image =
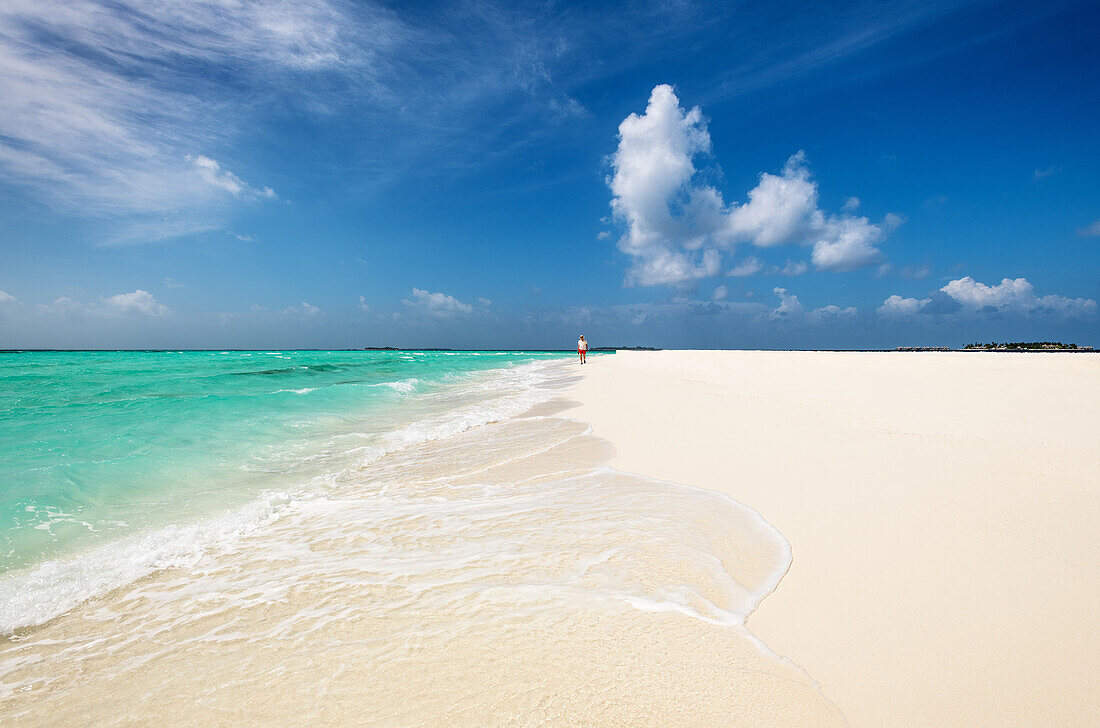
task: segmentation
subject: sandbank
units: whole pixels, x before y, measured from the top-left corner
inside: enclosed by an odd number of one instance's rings
[[[748,620],[749,629],[775,651],[801,666],[855,726],[1092,726],[1100,709],[1100,634],[1094,624],[1100,609],[1100,536],[1095,523],[1100,507],[1100,356],[1068,354],[660,351],[592,357],[569,395],[581,404],[569,414],[592,424],[594,434],[612,442],[615,468],[722,491],[756,510],[790,541],[794,560],[788,573]]]

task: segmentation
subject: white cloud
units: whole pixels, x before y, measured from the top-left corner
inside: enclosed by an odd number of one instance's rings
[[[171,277],[164,277],[164,283],[165,287],[170,288],[180,288],[184,287],[184,284]]]
[[[794,323],[803,323],[816,324],[831,320],[854,317],[858,312],[855,307],[841,307],[834,305],[829,305],[809,311],[806,311],[796,295],[792,294],[786,288],[776,287],[772,291],[780,300],[780,305],[770,311],[770,317],[774,320],[779,320]]]
[[[894,231],[907,221],[907,217],[897,213],[890,212],[884,216],[882,226],[884,233],[889,233]]]
[[[899,295],[891,295],[876,311],[885,318],[892,319],[899,319],[911,317],[921,312],[921,309],[929,303],[931,299],[926,299],[906,298]]]
[[[368,312],[371,310],[371,306],[366,302],[365,296],[360,296],[359,301],[358,308],[364,311]]]
[[[199,176],[206,184],[225,191],[237,197],[247,197],[271,199],[277,198],[276,193],[269,187],[255,188],[245,182],[229,170],[223,169],[217,161],[204,155],[186,158],[191,162]],[[252,237],[238,235],[237,239],[250,241]]]
[[[479,297],[478,300],[479,304],[484,307],[488,307],[492,305],[492,301],[490,299],[483,297]]]
[[[285,315],[304,317],[313,317],[318,315],[322,312],[320,308],[307,302],[303,301],[298,305],[287,307],[281,311]]]
[[[846,199],[841,208],[846,212],[854,212],[860,206],[861,202],[859,198],[854,196],[851,196]]]
[[[614,215],[626,228],[617,246],[633,260],[625,280],[628,285],[683,284],[720,274],[723,252],[744,241],[760,247],[794,244],[813,246],[812,261],[819,270],[846,271],[870,265],[882,257],[876,245],[904,219],[890,214],[880,226],[852,214],[828,215],[818,207],[817,183],[812,179],[803,151],[790,156],[780,174],[762,173],[744,204],[725,205],[721,192],[697,179],[694,157],[711,152],[711,140],[699,107],[684,111],[670,85],[655,86],[643,115],[631,113],[619,126],[619,143],[611,161],[613,174],[608,181],[613,197],[611,204]],[[856,209],[851,197],[846,210]]]
[[[803,261],[792,261],[789,258],[783,268],[778,270],[779,273],[789,276],[798,276],[807,272],[808,268],[808,264]]]
[[[46,304],[37,304],[35,308],[39,313],[77,313],[85,311],[87,307],[66,296],[62,296],[55,299],[52,303]]]
[[[412,299],[404,299],[402,303],[411,308],[442,318],[454,316],[460,314],[470,314],[473,310],[473,306],[462,302],[453,296],[438,292],[430,292],[424,289],[412,288]]]
[[[767,247],[805,241],[821,221],[814,220],[820,216],[817,206],[817,184],[811,179],[804,152],[800,151],[789,158],[780,175],[760,173],[758,185],[748,193],[748,202],[740,206],[736,206],[729,212],[729,224],[733,235],[738,239],[751,241],[755,245]]]
[[[764,266],[760,260],[751,256],[746,258],[739,263],[728,270],[726,274],[732,277],[745,277],[750,276],[762,270]]]
[[[718,285],[714,290],[712,296],[712,300],[719,301],[724,300],[728,297],[729,293],[727,286],[723,285]]]
[[[279,89],[293,76],[303,88],[301,74],[336,67],[369,51],[370,44],[352,43],[344,13],[325,0],[260,2],[223,0],[183,3],[160,0],[10,0],[0,4],[0,96],[5,110],[0,115],[0,172],[47,204],[81,216],[105,218],[125,228],[131,223],[147,228],[142,233],[120,229],[113,238],[153,240],[219,225],[222,218],[223,191],[233,191],[234,178],[221,175],[204,182],[187,156],[197,149],[228,148],[246,125],[251,102],[260,96],[286,98]],[[231,72],[236,80],[231,86],[215,79]],[[151,229],[166,216],[170,223],[163,232]],[[386,23],[378,23],[378,38],[387,37]],[[257,196],[274,194],[260,187]]]
[[[814,242],[811,259],[815,266],[820,269],[840,272],[853,270],[868,266],[880,260],[882,255],[876,246],[884,236],[884,228],[871,224],[866,217],[845,216],[840,218],[831,218],[820,223],[818,237]]]
[[[123,293],[101,299],[103,304],[108,311],[119,313],[135,313],[154,316],[160,316],[169,312],[168,307],[157,302],[151,293],[141,288],[129,293]],[[55,305],[63,300],[59,298]],[[64,299],[67,303],[69,299]]]
[[[1100,236],[1100,218],[1091,224],[1079,230],[1078,234],[1082,236]]]
[[[16,297],[0,289],[0,305],[17,303]]]
[[[1091,299],[1071,298],[1053,294],[1042,296],[1035,295],[1033,285],[1024,278],[1011,279],[1005,278],[998,284],[989,286],[968,276],[949,282],[930,297],[921,299],[891,295],[877,310],[882,317],[898,319],[921,314],[939,313],[964,316],[986,313],[997,313],[1027,316],[1035,314],[1047,314],[1069,317],[1088,315],[1097,312],[1097,302]]]
[[[693,231],[688,221],[673,212],[673,203],[691,201],[684,199],[689,193],[705,194],[705,190],[689,190],[695,170],[692,160],[695,154],[710,150],[710,140],[698,107],[684,113],[670,85],[655,86],[644,115],[631,113],[619,126],[619,144],[612,161],[614,173],[609,182],[613,195],[612,211],[628,228],[619,242],[619,248],[636,259],[626,278],[629,284],[649,285],[675,283],[716,275],[720,260],[716,251],[712,251],[709,260],[704,260],[704,253],[695,252],[704,242],[705,231]]]
[[[1097,305],[1094,300],[1080,298],[1072,299],[1057,295],[1035,296],[1033,285],[1024,278],[1006,279],[994,286],[985,285],[967,276],[950,282],[939,290],[958,302],[966,309],[973,311],[990,311],[1018,313],[1026,315],[1033,313],[1054,313],[1070,316],[1088,314],[1096,311]]]
[[[1061,165],[1053,165],[1044,169],[1035,169],[1033,174],[1034,180],[1040,180],[1060,172],[1062,168]]]
[[[812,311],[809,315],[811,321],[816,322],[832,319],[837,319],[854,317],[858,312],[855,307],[841,307],[830,304]]]
[[[773,292],[780,300],[780,305],[775,309],[771,313],[772,318],[780,319],[785,318],[789,319],[800,316],[804,313],[803,307],[796,295],[789,293],[786,289],[779,287],[774,287]]]

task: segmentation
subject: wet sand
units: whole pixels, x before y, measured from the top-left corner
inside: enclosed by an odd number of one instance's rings
[[[787,542],[756,513],[720,493],[626,473],[605,466],[611,449],[581,421],[558,415],[566,405],[558,396],[576,374],[567,364],[551,364],[526,387],[503,393],[492,411],[508,411],[508,401],[542,401],[518,415],[467,428],[472,415],[461,408],[434,416],[436,437],[337,472],[290,497],[269,523],[213,547],[185,567],[163,569],[67,611],[49,622],[0,638],[0,724],[39,726],[223,725],[228,726],[795,726],[842,727],[845,721],[802,670],[768,650],[744,627],[744,617],[773,589],[791,561]]]

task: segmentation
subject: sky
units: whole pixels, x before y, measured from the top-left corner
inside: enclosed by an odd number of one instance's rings
[[[1100,7],[1094,2],[688,2],[570,3],[274,1],[5,0],[0,6],[0,348],[356,348],[361,347],[570,348],[581,332],[595,345],[688,348],[884,348],[1012,340],[1059,340],[1100,347]]]

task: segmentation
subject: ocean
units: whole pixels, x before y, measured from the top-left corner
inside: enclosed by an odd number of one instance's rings
[[[774,655],[744,628],[745,618],[776,585],[790,563],[789,545],[759,514],[721,494],[609,469],[610,446],[568,415],[568,386],[581,372],[571,355],[528,352],[41,352],[0,354],[0,717],[28,725],[232,724],[237,725],[522,725],[723,724],[733,706],[754,705],[753,718],[840,723],[831,706],[798,668]]]

